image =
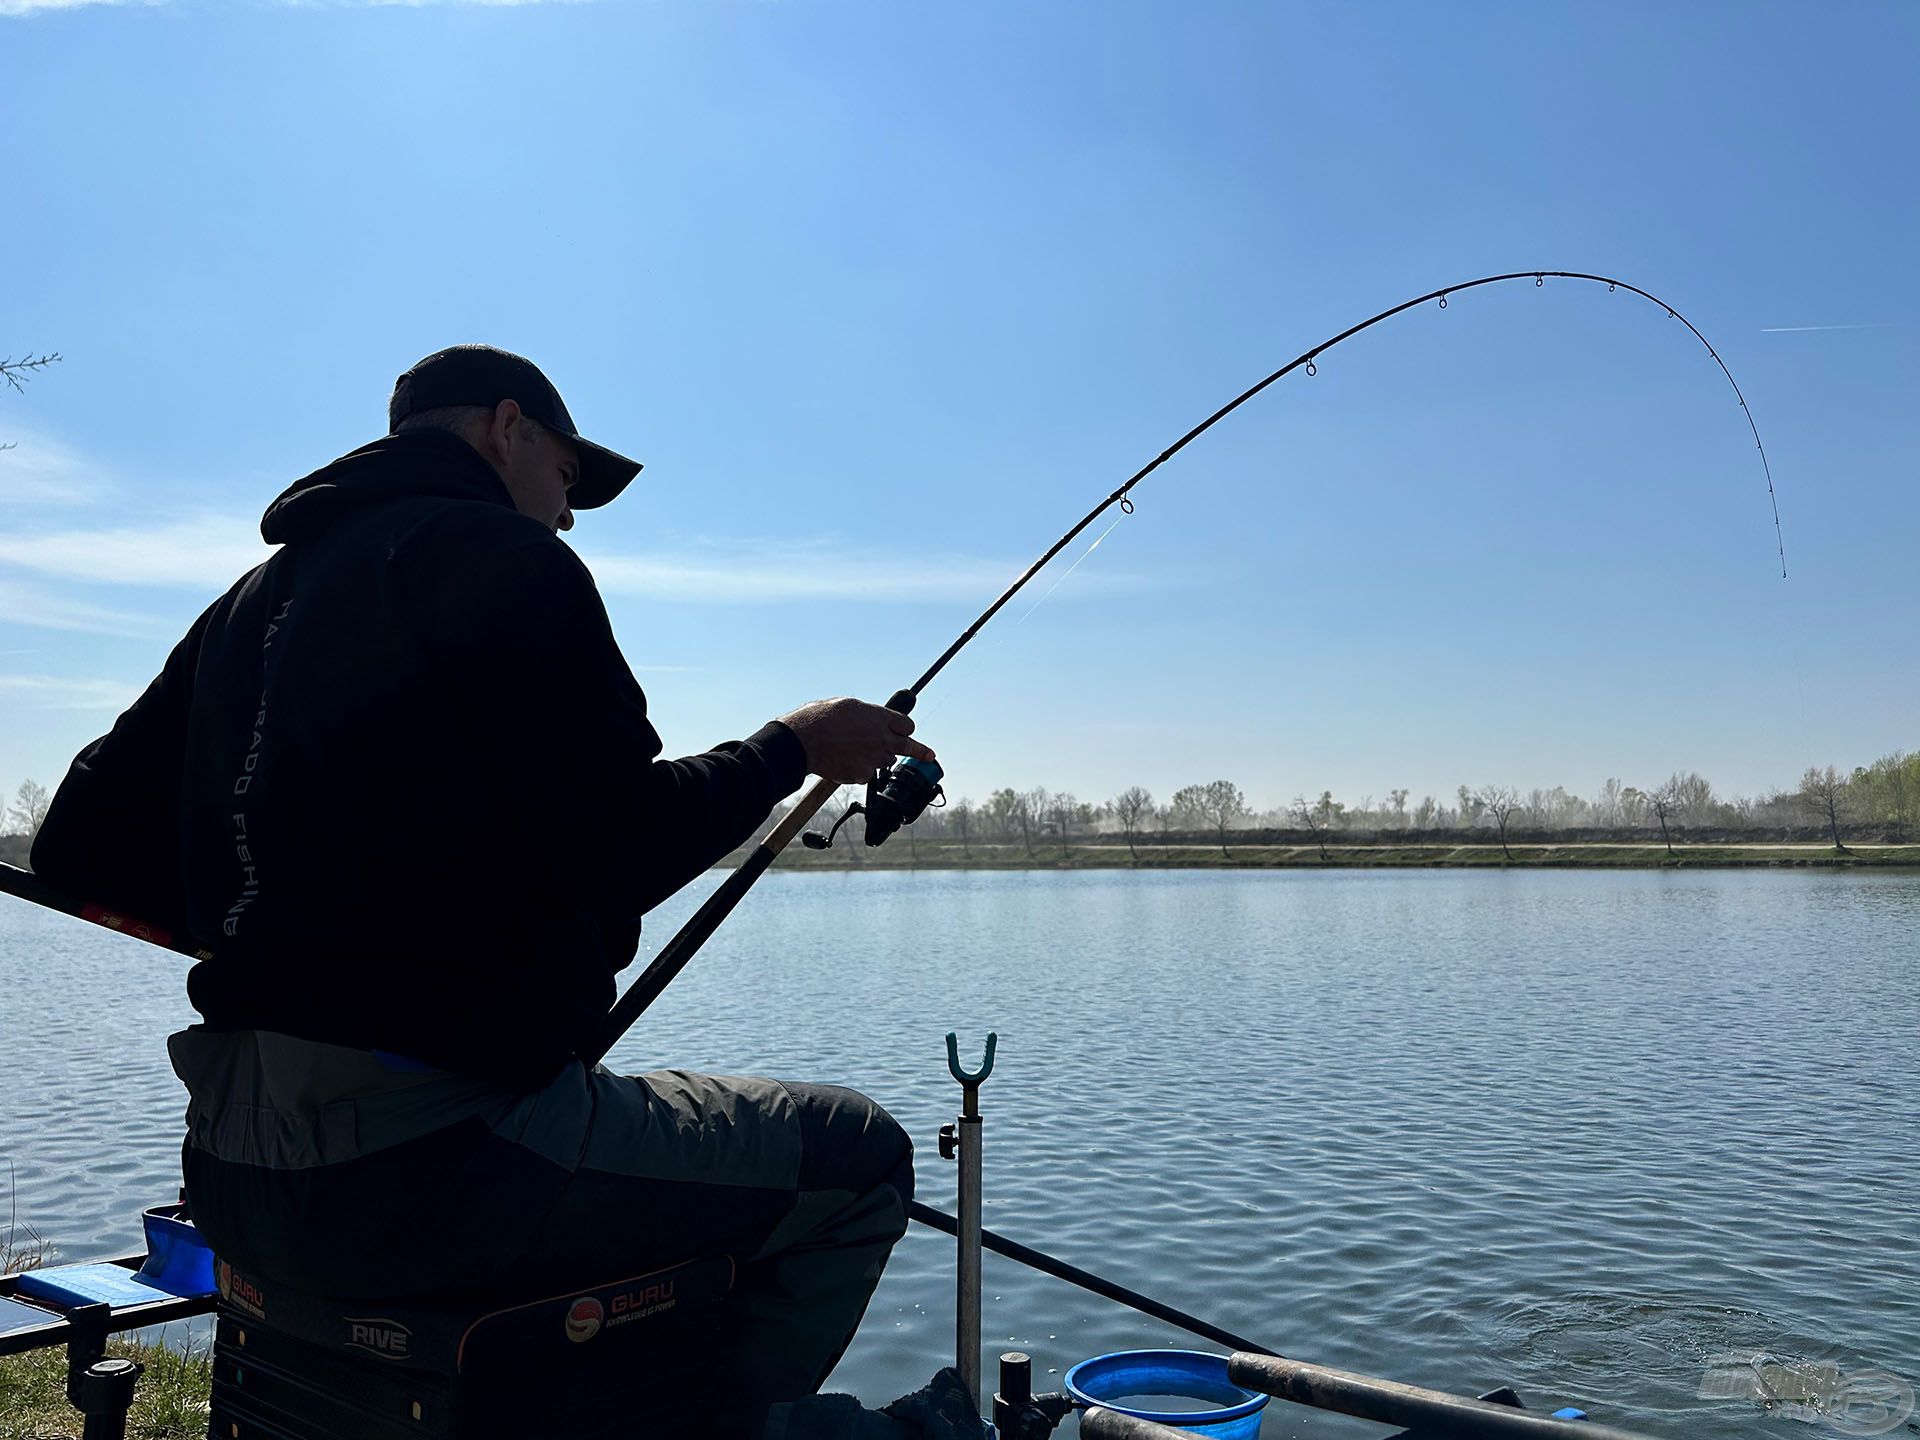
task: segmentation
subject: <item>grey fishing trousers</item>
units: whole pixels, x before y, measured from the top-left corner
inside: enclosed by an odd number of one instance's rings
[[[218,1253],[244,1268],[317,1295],[374,1300],[551,1294],[712,1254],[732,1255],[739,1276],[725,1316],[730,1404],[744,1414],[816,1391],[851,1340],[893,1245],[904,1232],[912,1189],[912,1144],[903,1129],[873,1101],[842,1087],[665,1071],[627,1077],[574,1062],[543,1089],[526,1095],[398,1060],[262,1032],[213,1032],[197,1026],[172,1037],[169,1050],[191,1096],[184,1164],[190,1211]]]

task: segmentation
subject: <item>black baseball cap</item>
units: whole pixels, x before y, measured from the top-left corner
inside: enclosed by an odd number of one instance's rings
[[[594,509],[612,502],[642,468],[641,464],[582,438],[558,392],[538,367],[525,358],[491,346],[468,344],[449,347],[423,358],[397,379],[389,405],[390,433],[395,433],[409,416],[449,406],[495,407],[501,400],[514,399],[524,415],[571,440],[579,450],[579,476],[568,492],[568,507],[573,510]]]

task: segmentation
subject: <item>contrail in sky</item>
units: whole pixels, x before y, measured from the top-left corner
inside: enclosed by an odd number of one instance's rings
[[[1762,327],[1761,333],[1801,333],[1819,331],[1834,331],[1879,328],[1893,328],[1892,322],[1865,322],[1867,323],[1799,326],[1785,327]]]

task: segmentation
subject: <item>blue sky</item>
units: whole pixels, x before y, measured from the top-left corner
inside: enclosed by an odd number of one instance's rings
[[[1915,438],[1920,10],[1899,5],[732,4],[93,4],[0,0],[7,261],[0,354],[60,350],[65,361],[1,403],[0,782],[47,781],[149,679],[190,619],[260,555],[258,513],[286,482],[380,433],[393,375],[442,344],[485,339],[540,360],[589,434],[648,462],[628,496],[575,528],[670,749],[697,750],[819,694],[883,695],[914,678],[1016,572],[1129,473],[1252,380],[1372,311],[1440,285],[1509,268],[1614,273],[1669,299],[1712,338],[1746,391],[1775,467],[1791,577],[1779,579],[1765,482],[1739,409],[1708,355],[1656,307],[1594,286],[1494,287],[1384,324],[1249,405],[1140,487],[1138,508],[1037,610],[1018,600],[925,696],[920,716],[961,794],[1038,783],[1091,797],[1231,777],[1263,808],[1327,787],[1348,798],[1498,781],[1592,792],[1607,775],[1642,784],[1687,767],[1745,794],[1917,744]]]

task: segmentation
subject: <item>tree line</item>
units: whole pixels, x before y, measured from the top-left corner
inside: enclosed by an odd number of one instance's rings
[[[909,844],[939,840],[969,853],[972,845],[1017,847],[1035,857],[1040,846],[1070,850],[1075,841],[1110,844],[1118,837],[1136,859],[1140,844],[1192,843],[1200,835],[1229,854],[1233,837],[1253,831],[1284,831],[1304,836],[1323,850],[1335,837],[1454,836],[1466,833],[1503,844],[1518,835],[1656,836],[1671,849],[1676,834],[1709,832],[1733,836],[1818,829],[1841,851],[1846,836],[1868,831],[1900,843],[1920,831],[1920,753],[1897,751],[1849,771],[1828,765],[1808,767],[1797,786],[1748,797],[1720,795],[1704,776],[1688,770],[1639,786],[1608,777],[1590,797],[1560,788],[1525,790],[1498,784],[1459,786],[1452,797],[1423,796],[1416,802],[1403,787],[1341,801],[1328,789],[1266,809],[1254,808],[1239,785],[1224,779],[1182,787],[1162,802],[1144,787],[1131,786],[1100,802],[1044,787],[997,789],[981,801],[963,795],[929,811],[903,833]],[[821,813],[822,830],[840,819],[863,792],[846,786]],[[845,844],[858,846],[859,816],[841,827]]]
[[[973,845],[1017,845],[1032,858],[1041,846],[1070,849],[1076,841],[1112,844],[1117,836],[1137,859],[1139,844],[1192,844],[1198,836],[1229,854],[1233,837],[1252,831],[1283,831],[1305,836],[1323,850],[1335,838],[1468,835],[1507,842],[1519,834],[1657,834],[1670,848],[1676,833],[1722,832],[1728,835],[1816,828],[1844,851],[1846,836],[1870,832],[1901,843],[1920,832],[1920,753],[1897,751],[1847,772],[1833,766],[1809,767],[1796,788],[1772,790],[1756,797],[1723,797],[1697,771],[1676,772],[1660,782],[1637,787],[1609,777],[1590,798],[1559,788],[1522,790],[1506,785],[1459,786],[1450,801],[1397,788],[1343,802],[1326,789],[1269,809],[1254,809],[1237,783],[1222,779],[1183,787],[1161,802],[1145,787],[1131,786],[1100,802],[1043,787],[994,789],[983,802],[962,796],[930,810],[903,833],[910,847],[923,840],[957,844],[965,855]],[[0,814],[0,858],[20,863],[46,815],[51,793],[31,778],[21,783]],[[820,815],[820,829],[833,825],[863,793],[858,787],[844,787]],[[858,815],[841,828],[845,843],[857,846],[863,839]]]

